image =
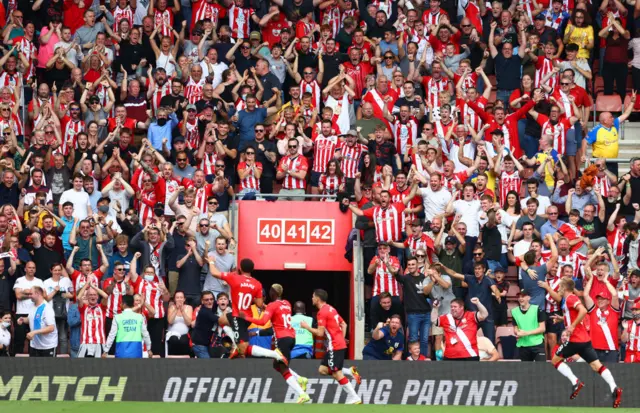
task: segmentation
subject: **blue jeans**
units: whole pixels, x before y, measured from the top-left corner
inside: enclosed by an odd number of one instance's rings
[[[199,345],[193,345],[193,351],[196,357],[206,359],[210,358],[210,357],[207,346]]]
[[[430,357],[429,352],[429,331],[431,324],[430,313],[407,313],[407,324],[409,331],[409,342],[420,340],[420,353],[426,357]]]
[[[513,91],[513,90],[498,89],[496,95],[496,100],[501,100],[505,102],[506,107],[510,106],[509,105],[509,99]]]
[[[494,319],[487,319],[485,320],[479,324],[482,330],[485,337],[488,338],[495,346],[495,324],[493,320]]]

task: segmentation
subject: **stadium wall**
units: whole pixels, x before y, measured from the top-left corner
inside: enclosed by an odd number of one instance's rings
[[[113,401],[266,403],[295,402],[295,396],[282,379],[272,368],[270,360],[209,360],[181,359],[153,360],[85,359],[5,358],[0,365],[0,400],[95,401]],[[355,361],[364,380],[356,390],[366,404],[407,404],[497,406],[550,406],[611,407],[611,397],[604,381],[585,364],[572,364],[572,370],[586,383],[586,388],[575,401],[568,400],[571,389],[569,382],[548,363],[529,363],[505,362],[488,363],[470,362],[387,362]],[[291,364],[296,372],[309,378],[308,392],[314,403],[344,403],[346,395],[330,377],[322,377],[317,374],[317,361],[296,361]],[[637,365],[616,364],[609,366],[618,384],[625,389],[622,407],[640,408],[640,372]]]

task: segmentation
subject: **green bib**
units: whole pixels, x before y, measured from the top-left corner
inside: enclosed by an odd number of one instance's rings
[[[536,305],[530,305],[530,308],[523,314],[519,306],[512,310],[512,315],[518,327],[522,331],[533,331],[539,327],[539,322],[537,316],[539,307]],[[537,334],[518,338],[516,347],[527,347],[536,346],[542,344],[544,340],[543,334]]]
[[[143,326],[143,315],[135,313],[131,311],[126,311],[115,316],[118,329],[116,337],[116,343],[127,342],[142,342],[143,340],[142,332]]]
[[[301,322],[304,321],[310,326],[312,325],[313,321],[312,317],[309,317],[302,314],[297,314],[292,316],[291,323],[296,332],[296,345],[302,345],[313,346],[314,342],[313,335],[308,331],[300,327]]]

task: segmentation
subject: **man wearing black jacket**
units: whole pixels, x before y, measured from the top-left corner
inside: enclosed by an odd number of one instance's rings
[[[201,295],[201,307],[197,315],[195,325],[191,333],[191,337],[193,345],[193,352],[197,358],[210,358],[209,347],[213,333],[214,326],[218,324],[218,316],[214,308],[214,297],[212,293],[208,291],[204,291]]]
[[[407,326],[409,330],[409,342],[420,341],[420,354],[426,357],[430,357],[428,345],[429,341],[429,333],[431,322],[430,318],[431,306],[427,299],[433,287],[433,283],[430,278],[419,272],[417,259],[414,257],[407,258],[407,273],[403,275],[399,273],[396,276],[396,280],[403,286],[404,298],[404,308],[407,315]]]

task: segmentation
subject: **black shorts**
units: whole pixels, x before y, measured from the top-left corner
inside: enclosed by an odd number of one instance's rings
[[[525,361],[529,362],[536,361],[542,362],[546,361],[546,358],[544,344],[539,345],[526,347],[517,347],[518,356],[521,361]]]
[[[318,187],[319,186],[319,182],[322,174],[320,172],[312,171],[311,170],[310,182],[310,186],[314,187]]]
[[[227,318],[230,324],[230,326],[234,333],[234,337],[236,344],[243,342],[249,342],[249,338],[248,327],[250,324],[244,319],[227,314]]]
[[[325,354],[321,365],[328,367],[331,372],[341,371],[343,367],[347,349],[342,349],[340,350],[327,350]]]
[[[289,362],[291,358],[291,352],[295,345],[295,338],[289,337],[284,337],[276,340],[276,347]],[[274,359],[274,367],[278,364],[283,364],[280,362]]]
[[[547,319],[545,323],[545,333],[552,333],[556,335],[558,339],[559,339],[564,329],[564,322],[553,323],[552,315],[563,315],[559,312],[554,312],[552,313],[547,313]]]
[[[593,347],[591,342],[585,342],[579,343],[573,342],[569,342],[565,344],[561,344],[555,354],[562,357],[566,359],[576,354],[577,354],[588,363],[598,360],[598,357]]]
[[[36,349],[32,347],[29,347],[29,356],[32,357],[56,357],[56,348],[46,349]]]

